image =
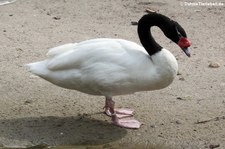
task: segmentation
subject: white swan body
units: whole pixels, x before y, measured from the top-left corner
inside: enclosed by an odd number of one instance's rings
[[[49,50],[47,59],[36,63],[27,64],[31,72],[54,84],[65,88],[77,90],[88,94],[105,96],[105,112],[107,115],[112,117],[112,123],[120,127],[133,128],[139,128],[143,124],[133,118],[133,110],[129,109],[115,109],[115,103],[112,99],[113,96],[126,94],[130,94],[135,92],[161,89],[167,87],[174,79],[178,70],[178,65],[174,56],[167,50],[161,47],[153,38],[150,30],[152,26],[158,26],[167,38],[171,39],[174,43],[178,44],[185,54],[190,57],[190,52],[188,49],[190,42],[187,38],[186,33],[182,27],[176,22],[163,15],[156,13],[150,13],[143,16],[138,23],[138,35],[143,47],[133,42],[121,39],[114,39],[104,38],[88,40],[78,43],[71,43],[56,47]]]
[[[120,39],[112,39],[103,38],[99,39],[94,39],[72,44],[66,44],[49,50],[47,54],[49,58],[43,61],[29,64],[27,64],[31,72],[58,86],[79,91],[90,94],[111,97],[117,95],[128,94],[140,91],[154,90],[163,88],[169,85],[173,80],[177,73],[178,67],[176,59],[168,50],[164,49],[150,57],[144,48],[133,42]]]

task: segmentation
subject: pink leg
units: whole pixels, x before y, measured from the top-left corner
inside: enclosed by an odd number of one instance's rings
[[[117,112],[116,113],[117,117],[120,118],[131,117],[133,116],[133,112],[135,112],[131,109],[125,108],[119,108],[121,109],[114,108],[115,103],[112,99],[111,97],[106,97],[105,104],[105,108],[104,106],[105,112],[105,114],[111,117],[113,113]]]
[[[131,118],[133,115],[133,110],[127,109],[120,109],[118,110],[114,109],[115,102],[113,101],[111,97],[106,97],[106,103],[104,109],[105,107],[105,112],[107,115],[112,117],[112,120],[113,124],[117,125],[118,126],[128,128],[141,128],[139,127],[143,124],[133,118]],[[125,117],[129,117],[130,118],[125,118]]]

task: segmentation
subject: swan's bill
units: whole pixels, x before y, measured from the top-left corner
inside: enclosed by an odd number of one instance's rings
[[[189,57],[191,56],[189,48],[185,48],[181,49],[183,50],[185,54]]]

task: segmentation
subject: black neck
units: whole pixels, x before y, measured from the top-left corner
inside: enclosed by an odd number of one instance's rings
[[[138,25],[138,34],[141,42],[143,46],[146,50],[150,56],[151,56],[160,51],[161,51],[162,47],[156,42],[152,36],[151,32],[150,30],[152,26],[156,26],[160,28],[164,33],[164,35],[166,31],[168,26],[167,26],[170,19],[160,14],[156,13],[152,13],[145,15],[139,20]]]

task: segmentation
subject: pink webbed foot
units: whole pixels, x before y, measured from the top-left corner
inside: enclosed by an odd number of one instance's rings
[[[114,125],[119,126],[125,128],[133,129],[137,129],[141,127],[140,126],[142,125],[142,123],[138,121],[133,118],[126,118],[120,119],[116,116],[118,115],[112,115],[112,120]]]
[[[114,109],[114,114],[115,112],[118,118],[132,117],[133,115],[134,110],[126,108],[123,108],[119,109]],[[111,113],[109,109],[105,109],[105,114],[111,117],[113,113]]]
[[[133,118],[131,117],[133,117],[133,113],[134,111],[130,109],[126,108],[116,109],[114,109],[115,102],[110,98],[106,97],[106,100],[105,107],[104,107],[106,115],[111,116],[112,118],[112,122],[114,125],[126,128],[134,129],[141,128],[139,127],[143,124],[142,123],[138,121]]]

